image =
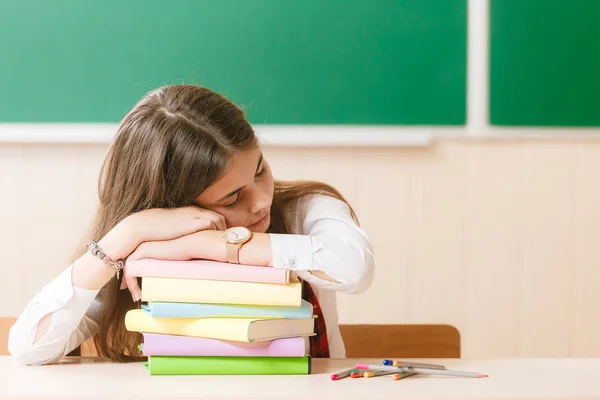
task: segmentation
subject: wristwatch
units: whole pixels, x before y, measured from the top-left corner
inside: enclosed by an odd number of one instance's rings
[[[228,229],[224,232],[223,236],[226,241],[226,256],[227,262],[239,264],[239,250],[243,244],[247,242],[251,239],[252,235],[251,231],[244,227],[233,227]]]

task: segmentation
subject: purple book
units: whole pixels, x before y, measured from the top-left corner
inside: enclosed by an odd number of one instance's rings
[[[305,339],[301,337],[284,338],[267,341],[262,341],[249,343],[228,341],[205,338],[159,334],[147,333],[143,333],[145,343],[139,346],[145,356],[227,356],[234,357],[238,356],[251,357],[302,357],[306,354],[305,343]]]

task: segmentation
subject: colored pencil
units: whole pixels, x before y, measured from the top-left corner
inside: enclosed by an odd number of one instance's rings
[[[447,370],[438,370],[434,369],[416,368],[410,367],[406,370],[415,372],[421,374],[439,375],[456,376],[461,377],[480,378],[484,378],[489,375],[476,372],[463,371]]]
[[[410,376],[417,375],[416,373],[412,372],[404,372],[400,373],[394,373],[392,377],[393,380],[398,380],[409,377]]]
[[[414,375],[418,374],[414,372],[401,372],[401,373],[386,371],[367,371],[363,373],[363,377],[367,378],[383,376],[392,375],[398,375],[402,377],[400,377],[395,379],[395,380]]]
[[[461,371],[444,370],[434,369],[420,368],[406,367],[398,367],[382,365],[356,364],[356,368],[362,370],[384,371],[395,372],[415,372],[421,374],[430,374],[441,375],[456,376],[478,378],[487,377],[488,375],[475,372]]]
[[[353,369],[349,369],[335,373],[331,375],[331,380],[338,380],[343,379],[350,376],[352,372],[357,372],[359,371],[355,368],[351,368]]]
[[[425,363],[414,362],[398,360],[393,360],[385,359],[383,362],[384,365],[400,367],[416,367],[421,368],[442,369],[447,369],[444,365]]]
[[[366,371],[363,373],[363,377],[368,378],[386,375],[390,375],[394,373],[395,372],[383,371]]]

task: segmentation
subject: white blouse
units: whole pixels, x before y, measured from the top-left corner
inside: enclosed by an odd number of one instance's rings
[[[349,208],[344,202],[325,195],[306,196],[300,203],[295,220],[291,222],[290,230],[294,234],[270,234],[273,257],[271,264],[276,268],[286,268],[294,271],[298,276],[312,285],[321,306],[326,324],[331,358],[345,358],[345,349],[338,326],[336,291],[358,294],[366,290],[371,284],[374,272],[374,256],[372,246],[366,234],[352,219]],[[25,364],[36,365],[55,363],[98,332],[97,320],[101,307],[100,301],[96,297],[99,291],[74,287],[71,280],[71,265],[35,295],[10,330],[8,345],[9,353]],[[43,337],[33,343],[39,321],[46,315],[53,313],[49,328]],[[311,274],[309,270],[320,270],[340,283],[325,281]]]

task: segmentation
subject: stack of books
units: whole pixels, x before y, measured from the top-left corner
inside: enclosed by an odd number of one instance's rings
[[[213,375],[310,374],[311,358],[306,353],[306,337],[314,335],[313,306],[302,299],[302,285],[290,270],[223,263],[203,260],[175,261],[144,259],[127,263],[127,272],[129,276],[141,277],[142,308],[128,311],[124,322],[128,331],[142,332],[144,340],[139,347],[148,359],[146,366],[151,375]]]

